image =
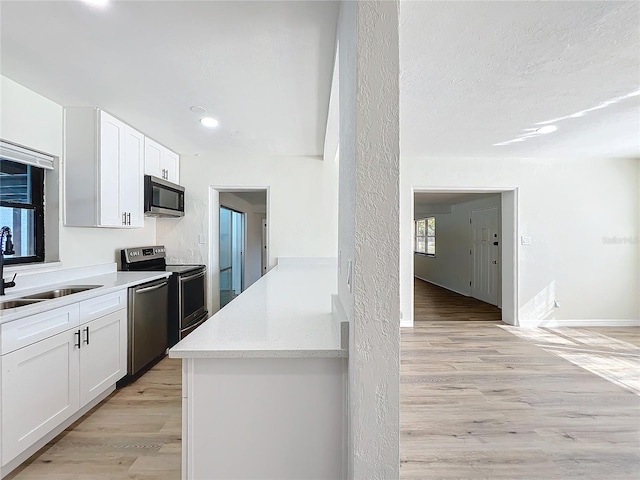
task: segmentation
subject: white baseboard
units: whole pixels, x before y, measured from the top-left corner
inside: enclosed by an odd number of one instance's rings
[[[640,327],[640,319],[553,319],[551,320],[525,320],[518,323],[521,328],[546,328],[569,327]]]
[[[413,322],[412,322],[408,320],[401,320],[400,325],[401,328],[409,328],[413,327]]]
[[[426,282],[445,289],[464,296],[468,297],[470,296],[469,292],[465,293],[446,286],[430,280],[428,280],[417,275],[414,275],[414,277]]]

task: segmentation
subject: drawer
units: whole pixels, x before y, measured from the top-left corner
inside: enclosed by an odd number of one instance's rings
[[[29,345],[75,327],[79,326],[79,305],[77,303],[54,309],[0,325],[1,329],[1,349],[0,354],[4,355],[8,353]]]
[[[84,323],[122,309],[127,308],[127,291],[125,288],[124,290],[101,296],[80,302],[80,323]]]

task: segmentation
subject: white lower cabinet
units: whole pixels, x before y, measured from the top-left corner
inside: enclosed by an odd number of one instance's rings
[[[106,295],[4,324],[0,331],[6,338],[10,332],[31,332],[35,329],[42,334],[50,324],[57,328],[65,322],[59,321],[65,311],[76,312],[74,322],[69,322],[66,331],[57,333],[54,328],[49,328],[53,335],[43,339],[37,335],[30,335],[35,340],[24,346],[18,342],[0,342],[2,356],[0,364],[1,378],[1,433],[0,438],[2,467],[6,465],[110,388],[127,373],[127,311],[125,305],[112,301],[126,295],[125,291]],[[96,305],[111,305],[111,311],[103,308],[105,314],[95,319]]]
[[[79,351],[77,347],[78,335],[73,331],[66,331],[3,356],[2,361],[2,465],[6,464],[74,413],[79,409]]]
[[[80,360],[80,407],[84,406],[109,387],[114,384],[126,374],[127,346],[127,319],[126,310],[120,310],[80,326],[81,337]]]

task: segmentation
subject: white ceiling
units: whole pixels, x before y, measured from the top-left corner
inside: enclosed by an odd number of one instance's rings
[[[244,200],[250,204],[254,206],[266,206],[267,200],[267,194],[266,190],[249,190],[245,191],[235,191],[229,192]]]
[[[401,155],[406,156],[475,157],[580,157],[585,156],[640,157],[640,96],[635,96],[604,106],[603,103],[640,90],[640,2],[592,1],[438,2],[402,1],[401,6],[400,47],[401,82],[400,114],[401,122]],[[537,128],[536,123],[560,118],[599,106],[580,117],[554,121],[559,130],[554,133],[503,146],[493,144],[515,139],[527,128]]]
[[[65,106],[99,106],[170,148],[182,154],[237,151],[284,155],[322,155],[330,93],[339,5],[335,2],[114,1],[102,10],[77,1],[1,1],[1,70],[3,75]],[[221,123],[217,130],[209,130],[199,124],[199,116],[188,109],[194,105],[203,107]]]
[[[416,192],[414,195],[414,209],[419,210],[421,207],[438,205],[445,206],[449,206],[472,201],[490,197],[496,195],[500,195],[500,193],[462,193],[458,192],[454,193],[448,192]]]
[[[241,2],[205,1],[113,1],[104,9],[92,8],[78,1],[1,1],[1,73],[63,105],[90,105],[102,107],[180,154],[243,152],[285,155],[322,155],[332,77],[338,2],[288,1]],[[640,2],[591,1],[569,2],[478,2],[402,1],[400,33],[401,96],[401,155],[408,156],[473,157],[640,156],[640,96],[623,97],[640,90]],[[556,119],[557,132],[502,146],[492,144],[513,140],[538,123]],[[207,130],[198,123],[199,116],[188,110],[191,105],[200,105],[221,122],[217,130]],[[560,119],[582,111],[582,116]]]

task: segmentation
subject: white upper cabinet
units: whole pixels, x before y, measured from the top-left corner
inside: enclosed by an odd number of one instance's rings
[[[145,144],[145,138],[143,134],[128,126],[125,126],[124,157],[124,161],[120,165],[120,190],[121,210],[127,212],[127,225],[131,227],[144,227],[144,179],[143,172]]]
[[[70,226],[91,226],[124,228],[143,227],[144,223],[143,200],[144,135],[103,111],[95,108],[75,107],[65,109],[65,225]]]
[[[144,170],[146,175],[150,175],[175,183],[179,183],[179,156],[170,150],[149,138],[145,138],[145,151]]]

